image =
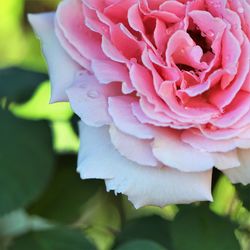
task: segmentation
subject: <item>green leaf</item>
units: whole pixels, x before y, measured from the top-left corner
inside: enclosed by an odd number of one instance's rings
[[[212,213],[206,205],[196,207],[188,205],[190,206],[182,206],[174,221],[172,222],[171,231],[172,238],[173,242],[173,249],[176,250],[234,250],[240,249],[239,244],[236,238],[234,233],[236,226],[226,218],[218,216]]]
[[[9,248],[9,250],[53,250],[94,250],[96,249],[93,244],[92,244],[84,237],[83,233],[77,230],[63,229],[52,229],[44,231],[31,232],[16,239]]]
[[[159,216],[153,215],[155,216],[151,216],[139,218],[129,221],[128,222],[124,227],[117,239],[117,245],[121,245],[120,244],[128,241],[140,239],[151,240],[160,244],[168,249],[171,249],[171,240],[169,230],[169,222]]]
[[[23,104],[12,104],[10,108],[13,113],[17,116],[22,118],[31,119],[46,119],[55,121],[64,121],[69,119],[72,115],[72,111],[69,103],[61,103],[49,104],[51,93],[51,89],[49,80],[39,85],[31,99],[27,102]]]
[[[146,240],[135,240],[126,243],[122,245],[115,249],[118,250],[164,250],[167,249],[158,244],[152,241]]]
[[[54,157],[52,146],[50,129],[47,122],[43,121],[36,122],[19,119],[15,117],[10,113],[0,109],[0,136],[1,140],[0,147],[0,160],[1,164],[0,179],[0,216],[19,208],[26,206],[36,199],[44,190],[47,185],[53,171]]]
[[[48,219],[64,223],[71,223],[78,219],[82,212],[83,205],[102,188],[101,182],[96,180],[81,180],[80,175],[76,172],[77,160],[76,155],[63,155],[58,157],[57,164],[56,172],[48,188],[41,198],[30,208],[30,212],[41,216]]]
[[[39,73],[18,68],[12,67],[14,68],[8,68],[0,70],[0,99],[3,98],[7,98],[8,103],[9,102],[14,102],[18,103],[27,101],[32,95],[34,91],[38,86],[40,83],[48,79],[48,78],[47,74]]]
[[[250,185],[247,185],[245,186],[241,184],[236,184],[238,185],[235,185],[238,195],[240,199],[243,203],[244,207],[247,207],[245,208],[250,209]]]

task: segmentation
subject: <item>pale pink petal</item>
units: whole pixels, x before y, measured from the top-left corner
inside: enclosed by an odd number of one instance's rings
[[[111,59],[117,62],[125,63],[129,63],[129,60],[113,45],[110,40],[109,40],[103,36],[102,39],[102,49],[106,56]]]
[[[216,106],[221,109],[222,109],[230,103],[236,95],[243,85],[249,72],[250,64],[250,50],[249,41],[245,36],[244,42],[241,49],[241,55],[239,59],[239,63],[237,75],[228,88],[224,89],[218,88],[216,88],[210,91],[209,96],[209,101]]]
[[[86,27],[84,23],[84,19],[81,1],[75,0],[63,0],[59,5],[57,9],[56,15],[56,19],[59,27],[68,41],[70,43],[85,57],[90,60],[93,59],[104,59],[106,58],[101,48],[101,36]]]
[[[96,77],[100,83],[108,83],[116,81],[129,81],[129,73],[127,68],[123,64],[119,63],[109,60],[93,60],[92,63],[92,69]]]
[[[220,16],[224,13],[227,1],[228,0],[205,0],[205,3],[209,11],[210,12],[214,15],[216,16]]]
[[[207,122],[213,117],[218,115],[220,111],[210,104],[201,100],[197,99],[197,101],[193,100],[189,104],[190,106],[186,105],[186,106],[182,105],[178,100],[175,93],[175,85],[170,82],[167,81],[163,82],[159,91],[161,93],[159,93],[161,97],[166,103],[172,111],[180,116],[190,118],[196,122]]]
[[[118,130],[115,126],[111,126],[109,132],[110,132],[111,142],[120,153],[120,154],[128,159],[137,163],[141,165],[150,166],[156,166],[158,165],[157,161],[152,152],[151,144],[151,140],[138,139],[138,138],[125,134]]]
[[[210,123],[217,127],[224,128],[230,127],[233,125],[243,117],[250,109],[250,93],[243,91],[239,91],[234,100],[228,105],[224,111],[225,112],[215,119],[211,119]]]
[[[99,83],[93,75],[90,75],[86,72],[80,72],[81,74],[75,81],[73,85],[69,88],[68,88],[67,92],[72,108],[76,114],[80,117],[82,121],[91,126],[95,126],[97,127],[112,123],[112,119],[108,113],[108,97],[120,94],[119,86],[115,84],[107,85],[100,85]]]
[[[93,72],[100,83],[102,83],[106,84],[112,82],[122,82],[122,89],[125,94],[126,94],[130,93],[134,91],[134,87],[132,86],[129,74],[128,68],[123,64],[109,60],[92,60],[92,64],[91,64]]]
[[[221,170],[229,169],[234,168],[236,168],[240,166],[240,162],[238,157],[237,150],[232,150],[232,151],[221,153],[212,153],[212,157],[213,157],[215,163],[214,164],[215,167]]]
[[[143,44],[142,43],[137,41],[137,40],[128,30],[123,24],[116,24],[118,25],[113,25],[110,29],[111,42],[119,51],[124,56],[128,59],[139,59],[143,48]]]
[[[241,21],[239,15],[235,12],[229,9],[226,9],[223,15],[224,19],[228,21],[231,25],[231,29],[230,29],[234,36],[236,37],[240,44],[242,44],[244,39],[243,36],[241,28],[240,30],[241,25]]]
[[[234,74],[234,76],[237,72],[238,63],[241,52],[241,48],[239,43],[238,41],[233,35],[230,31],[226,30],[223,36],[222,43],[222,66],[228,73],[229,74]]]
[[[168,42],[167,48],[166,51],[166,62],[169,67],[173,66],[177,64],[182,64],[190,66],[199,69],[203,69],[207,68],[207,64],[205,62],[201,62],[202,53],[202,49],[198,46],[196,45],[192,39],[189,34],[182,30],[177,30],[171,37]]]
[[[29,21],[37,34],[41,40],[44,54],[46,58],[48,65],[48,69],[50,74],[50,78],[52,86],[51,103],[61,101],[67,101],[68,99],[65,91],[72,83],[74,79],[76,73],[81,67],[71,59],[61,46],[55,34],[54,27],[55,13],[48,13],[46,14],[28,14]]]
[[[89,60],[82,55],[81,54],[65,37],[62,31],[61,30],[58,26],[57,22],[55,22],[55,33],[61,45],[72,59],[76,61],[76,62],[84,68],[88,70],[91,70],[91,65],[90,60]]]
[[[164,1],[159,7],[159,9],[165,11],[173,13],[177,16],[183,18],[185,14],[186,9],[185,5],[177,1]]]
[[[164,206],[168,204],[189,203],[196,201],[208,200],[212,201],[211,190],[211,171],[196,173],[185,173],[165,167],[161,168],[156,168],[141,166],[128,160],[120,155],[111,144],[108,132],[108,128],[92,128],[80,123],[80,129],[81,141],[80,152],[78,162],[78,171],[83,179],[95,178],[100,179],[105,179],[107,190],[113,190],[117,193],[122,193],[128,196],[128,198],[134,205],[137,208],[147,205],[151,205]]]
[[[224,21],[220,18],[216,17],[213,17],[210,13],[206,11],[194,10],[188,13],[188,14],[192,19],[194,23],[198,26],[200,30],[213,40],[218,35],[223,33],[226,27],[226,25]],[[213,37],[210,36],[208,35],[213,34]],[[214,0],[217,1],[222,1],[220,0]]]
[[[122,0],[118,1],[113,1],[115,2],[104,9],[104,14],[115,23],[119,23],[126,22],[127,20],[127,14],[130,7],[138,1],[136,0]]]
[[[208,153],[192,148],[190,145],[185,143],[181,141],[180,134],[177,130],[169,129],[165,128],[164,130],[159,133],[155,135],[155,138],[153,144],[153,153],[157,159],[166,165],[184,172],[199,172],[207,170],[212,169],[214,165],[214,161],[212,156]]]
[[[143,139],[152,139],[153,137],[153,132],[151,127],[147,125],[140,123],[134,115],[133,116],[132,110],[131,103],[135,101],[136,101],[136,99],[132,97],[128,96],[119,96],[115,97],[110,97],[108,101],[109,105],[108,109],[109,113],[111,116],[116,127],[122,131],[130,135]]]
[[[240,167],[226,170],[223,171],[229,178],[233,183],[241,183],[245,185],[249,184],[250,182],[250,150],[248,149],[239,149],[238,151],[238,155],[241,163]]]
[[[232,140],[214,140],[209,138],[205,136],[197,129],[190,129],[182,132],[181,137],[181,138],[184,142],[189,144],[194,148],[198,150],[200,150],[208,152],[227,152],[234,149],[236,146],[235,142]]]

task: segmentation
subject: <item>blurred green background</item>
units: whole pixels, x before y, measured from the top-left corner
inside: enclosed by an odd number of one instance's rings
[[[55,10],[59,0],[0,0],[0,140],[0,249],[23,250],[90,250],[94,249],[107,250],[111,249],[120,250],[225,250],[250,249],[250,187],[239,185],[233,186],[226,177],[222,176],[218,171],[214,171],[213,182],[214,203],[200,203],[183,206],[168,206],[162,209],[155,207],[146,207],[135,210],[125,196],[106,193],[103,181],[82,181],[76,172],[77,154],[79,143],[77,127],[78,118],[71,111],[69,104],[65,103],[49,105],[50,88],[45,61],[41,55],[39,42],[35,37],[27,20],[27,13],[50,11]]]

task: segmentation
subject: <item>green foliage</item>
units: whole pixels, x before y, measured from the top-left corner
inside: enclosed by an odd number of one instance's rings
[[[53,229],[35,232],[31,232],[16,239],[10,245],[9,250],[26,250],[30,249],[39,250],[94,250],[96,249],[93,244],[90,243],[83,235],[80,231],[71,229],[59,228],[57,229]]]
[[[125,243],[116,249],[117,250],[166,250],[165,248],[158,244],[152,241],[146,240],[136,240]]]
[[[0,110],[0,136],[1,140],[0,149],[1,168],[0,177],[0,215],[2,215],[20,207],[26,206],[40,195],[47,185],[53,170],[54,156],[52,149],[52,141],[49,127],[47,122],[43,121],[36,122],[19,119],[15,117],[10,113],[8,111]]]
[[[79,176],[76,172],[76,168],[77,160],[75,155],[63,155],[58,157],[57,162],[57,166],[56,171],[47,189],[44,193],[42,197],[29,209],[30,213],[35,214],[53,221],[64,223],[71,223],[76,221],[80,216],[82,212],[83,206],[96,192],[102,188],[101,182],[95,181],[81,180]]]
[[[199,250],[201,249],[206,250],[240,250],[239,244],[235,236],[236,225],[226,218],[218,216],[212,213],[205,204],[196,207],[194,206],[182,206],[174,221],[172,223],[171,230],[171,234],[173,242],[173,250]]]
[[[13,102],[23,102],[28,100],[32,95],[34,91],[38,86],[40,83],[48,79],[48,75],[46,74],[36,72],[22,69],[14,67],[10,68],[7,68],[0,70],[0,99],[2,98],[6,98],[8,103]]]
[[[250,185],[245,186],[241,184],[237,184],[236,187],[236,189],[238,193],[240,200],[242,201],[244,206],[248,209],[250,209]]]
[[[131,240],[142,239],[148,239],[157,242],[168,249],[170,249],[172,245],[171,242],[169,230],[169,225],[170,223],[164,219],[158,216],[154,215],[155,216],[150,216],[139,218],[132,220],[128,221],[119,235],[118,235],[116,244],[120,244]]]
[[[47,119],[53,121],[66,121],[72,116],[72,112],[68,103],[60,103],[52,104],[54,105],[49,104],[50,100],[50,82],[46,81],[39,85],[35,90],[31,99],[25,103],[23,104],[12,104],[10,108],[13,113],[18,116],[24,118],[33,120],[36,119]]]

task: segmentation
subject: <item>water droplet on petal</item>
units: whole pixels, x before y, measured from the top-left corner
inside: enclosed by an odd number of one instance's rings
[[[87,94],[88,97],[94,99],[99,97],[99,93],[98,92],[94,90],[90,90]]]
[[[212,38],[213,36],[214,38],[215,33],[211,30],[210,29],[207,33],[208,36]]]
[[[83,76],[86,72],[87,71],[81,71],[83,70],[79,71],[76,73],[77,78],[78,77],[79,77]]]

